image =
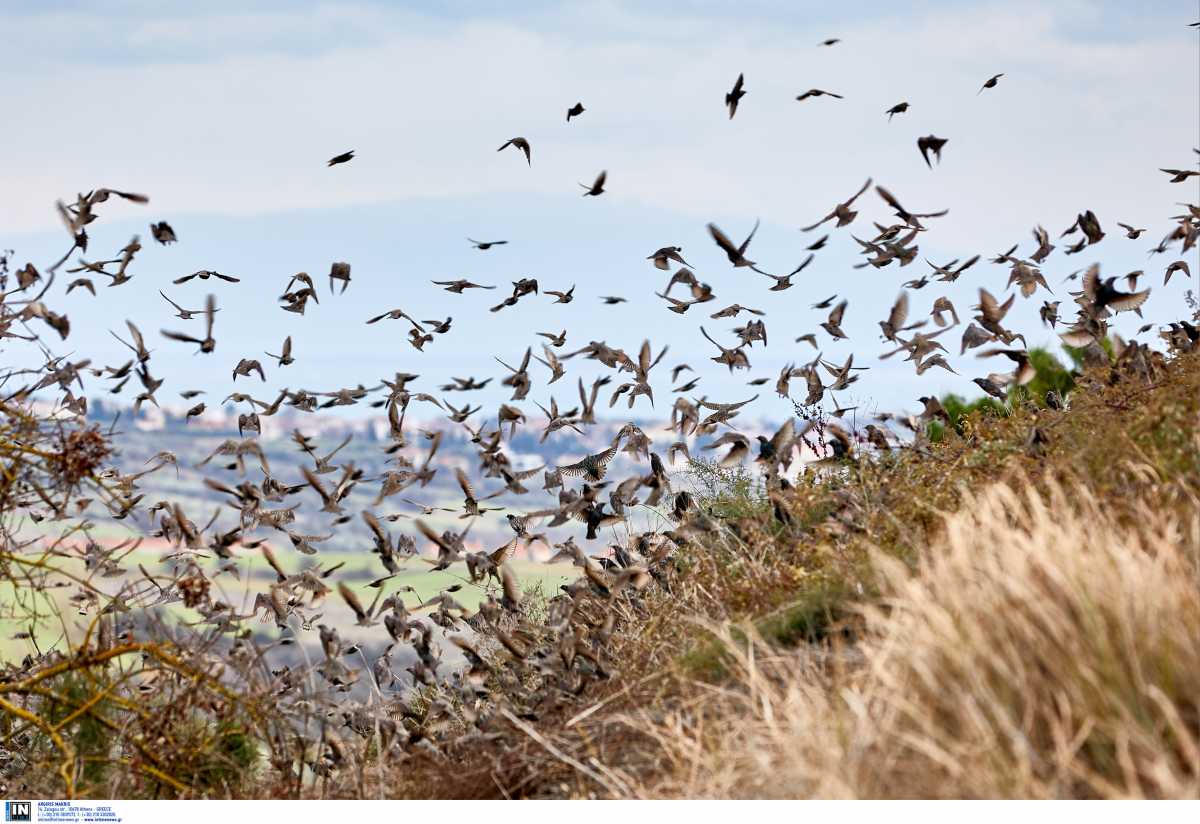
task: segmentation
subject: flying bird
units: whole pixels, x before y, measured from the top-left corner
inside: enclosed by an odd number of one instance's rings
[[[861,194],[866,191],[871,184],[872,179],[868,178],[863,186],[849,198],[843,202],[833,207],[828,214],[815,223],[804,227],[800,227],[800,231],[812,231],[822,224],[835,218],[839,220],[836,225],[839,229],[854,222],[854,218],[858,217],[858,212],[851,209],[851,207]]]
[[[847,335],[842,331],[841,326],[848,303],[848,300],[843,300],[837,304],[829,314],[827,320],[819,325],[834,339],[846,339]]]
[[[732,89],[725,96],[725,103],[728,108],[729,114],[729,119],[732,119],[736,113],[741,98],[745,96],[746,92],[743,87],[744,85],[744,75],[740,73]]]
[[[281,354],[277,355],[267,352],[265,352],[268,356],[277,360],[280,367],[291,365],[294,361],[292,354],[292,340],[291,336],[287,336],[283,342]]]
[[[598,196],[605,192],[604,185],[606,181],[607,172],[602,170],[590,186],[580,183],[579,185],[586,190],[583,196]]]
[[[335,281],[341,281],[342,285],[339,294],[344,294],[349,285],[351,278],[351,267],[349,263],[343,262],[335,262],[331,264],[329,276],[331,294],[333,293]]]
[[[214,316],[217,311],[214,295],[209,294],[206,299],[205,319],[206,325],[206,334],[204,338],[200,339],[180,333],[162,329],[161,334],[169,339],[184,342],[194,343],[198,345],[200,353],[210,353],[214,351],[216,342],[213,333]]]
[[[257,372],[261,380],[265,382],[265,375],[261,363],[256,359],[250,359],[242,358],[234,368],[232,375],[232,380],[236,380],[236,376],[250,377],[253,372]]]
[[[211,278],[215,278],[233,283],[240,282],[239,278],[225,275],[215,271],[207,270],[200,270],[191,274],[173,280],[173,284],[180,285],[194,279],[208,280]]]
[[[177,237],[172,227],[165,221],[161,221],[150,225],[152,235],[156,241],[163,245],[167,245],[177,241]]]
[[[858,197],[862,195],[872,183],[872,179],[868,178],[861,188],[851,197],[845,201],[837,204],[829,213],[820,220],[808,226],[802,227],[801,231],[807,232],[815,229],[830,220],[836,219],[836,227],[840,228],[851,223],[856,217],[858,212],[850,208]]]
[[[1180,259],[1170,264],[1165,271],[1164,280],[1164,286],[1168,283],[1173,273],[1177,271],[1182,271],[1184,275],[1190,278],[1191,274],[1187,260]]]
[[[1031,362],[1027,350],[993,348],[979,353],[976,357],[983,358],[998,356],[1003,356],[1014,362],[1016,366],[1012,376],[1012,382],[1018,385],[1026,385],[1036,377],[1036,369]]]
[[[661,270],[669,270],[672,262],[676,262],[685,267],[690,265],[681,257],[682,248],[678,246],[668,246],[659,249],[646,259],[653,261],[655,267]]]
[[[353,159],[355,155],[354,150],[352,150],[338,155],[332,158],[327,161],[327,166],[330,167],[337,165],[346,163]]]
[[[503,144],[497,151],[502,151],[509,146],[513,146],[523,153],[527,160],[527,165],[531,165],[531,148],[529,142],[523,137],[514,137]]]
[[[815,88],[812,88],[796,97],[796,101],[803,101],[810,98],[816,97],[829,96],[838,99],[844,99],[843,95]]]
[[[188,310],[175,303],[160,290],[159,293],[177,312],[176,317],[183,320],[189,320],[198,315],[204,314],[207,310]]]
[[[754,262],[745,258],[745,252],[754,236],[759,225],[757,220],[755,226],[740,246],[735,246],[729,238],[712,222],[707,225],[708,231],[715,242],[725,253],[730,262],[736,267],[754,267]]]
[[[999,79],[1004,76],[1004,73],[998,73],[986,80],[977,93],[977,97],[984,90],[994,88],[997,84]]]
[[[1084,275],[1082,279],[1084,297],[1089,299],[1095,311],[1109,310],[1115,312],[1136,310],[1145,303],[1150,293],[1150,289],[1129,293],[1123,292],[1113,287],[1117,277],[1099,278],[1099,265],[1094,264]]]
[[[465,289],[479,289],[492,290],[498,287],[492,286],[476,284],[468,280],[462,279],[448,281],[432,281],[433,284],[445,287],[445,291],[457,294],[461,294]]]
[[[1189,178],[1193,176],[1200,176],[1200,171],[1192,170],[1187,170],[1160,168],[1160,171],[1173,176],[1169,182],[1176,183],[1184,182]]]
[[[929,152],[932,152],[940,165],[941,155],[941,150],[948,141],[948,139],[943,139],[933,135],[929,135],[918,139],[917,146],[928,167],[932,168],[929,158]]]

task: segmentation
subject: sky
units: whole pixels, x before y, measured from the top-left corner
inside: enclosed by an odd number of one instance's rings
[[[128,354],[112,336],[131,318],[148,336],[163,403],[185,388],[203,388],[218,399],[235,387],[269,399],[283,386],[321,392],[413,371],[427,391],[454,375],[500,378],[542,331],[569,330],[566,352],[597,339],[634,353],[644,339],[670,348],[655,379],[657,413],[670,408],[668,367],[686,362],[702,377],[695,394],[736,401],[760,391],[760,414],[782,418],[791,407],[770,388],[779,369],[817,354],[794,337],[814,330],[827,359],[871,367],[841,401],[911,409],[921,394],[979,394],[969,379],[1004,366],[958,355],[958,331],[947,342],[958,376],[936,369],[920,377],[898,358],[882,361],[878,325],[904,283],[953,258],[995,254],[1018,242],[1028,256],[1035,223],[1057,236],[1084,208],[1095,210],[1109,236],[1077,256],[1063,256],[1066,238],[1042,268],[1056,295],[1019,300],[1011,324],[1035,345],[1055,345],[1036,312],[1044,298],[1070,300],[1063,277],[1098,261],[1107,275],[1146,270],[1146,322],[1184,317],[1186,277],[1162,286],[1161,272],[1177,255],[1147,257],[1185,201],[1200,202],[1200,178],[1172,185],[1158,167],[1193,168],[1200,139],[1200,61],[1194,2],[924,3],[440,3],[243,3],[169,4],[128,2],[8,2],[0,6],[0,70],[6,127],[0,134],[0,247],[45,268],[70,245],[53,203],[98,186],[145,192],[149,206],[109,201],[93,230],[89,259],[111,257],[137,233],[144,244],[127,285],[64,296],[58,283],[46,302],[72,319],[72,336],[53,351],[117,365]],[[853,269],[871,221],[892,222],[883,202],[869,192],[852,227],[801,232],[871,177],[915,211],[951,210],[920,238],[921,257],[907,268]],[[707,317],[733,301],[765,311],[769,342],[749,349],[752,370],[729,374],[697,327],[730,346],[735,322]],[[790,291],[767,292],[768,278],[730,266],[704,229],[711,220],[739,240],[762,221],[748,254],[769,272],[791,272],[820,234],[832,236]],[[675,244],[718,299],[675,316],[655,294],[668,280],[645,256]],[[946,294],[966,320],[982,286],[1002,295],[1008,268],[980,263],[949,288],[936,283],[909,294],[915,320]],[[206,356],[159,336],[159,329],[198,331],[198,321],[177,321],[158,290],[190,309],[217,295],[216,352]],[[406,342],[403,321],[365,325],[365,319],[395,307],[423,319],[454,317],[453,328],[418,353]],[[276,298],[298,270],[316,277],[322,300],[303,317],[281,311]],[[519,277],[536,277],[543,289],[577,289],[566,307],[534,295],[501,313],[487,313]],[[589,380],[602,370],[575,362],[552,388],[535,365],[533,400],[571,403],[576,376]],[[849,300],[843,342],[817,329],[826,314],[809,307],[834,293]],[[334,260],[351,262],[354,280],[345,295],[329,295],[326,274]],[[267,386],[229,375],[241,357],[259,357],[267,366]],[[918,136],[948,137],[941,164],[928,168],[915,148]],[[500,288],[455,296],[429,283],[461,277]],[[200,268],[241,277],[239,284],[169,281]],[[281,370],[264,357],[291,334],[297,362]],[[748,92],[731,121],[722,98],[741,72]],[[149,237],[149,223],[170,221],[180,243],[160,248]],[[532,165],[500,144],[519,134],[532,143]],[[496,382],[470,399],[489,408],[508,395]],[[583,199],[581,187],[607,169],[607,193]],[[1144,321],[1127,313],[1113,327],[1129,338]],[[795,95],[814,86],[844,95],[796,102]],[[1137,241],[1125,239],[1117,220],[1148,229]],[[328,169],[326,159],[353,148],[354,161]],[[510,242],[482,253],[466,237]],[[564,111],[579,100],[587,112],[567,124]],[[912,107],[889,122],[884,111],[902,100]],[[598,296],[612,294],[630,303],[603,307]],[[999,85],[978,94],[982,82],[1000,71]],[[772,377],[766,387],[745,387],[755,377]]]

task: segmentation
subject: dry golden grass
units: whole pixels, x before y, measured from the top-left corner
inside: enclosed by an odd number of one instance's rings
[[[1064,487],[1050,480],[1039,489],[998,483],[946,519],[945,538],[923,553],[916,571],[883,553],[872,559],[881,579],[881,599],[860,606],[865,626],[855,657],[843,667],[816,666],[810,650],[784,653],[729,644],[736,667],[731,685],[711,691],[701,706],[673,714],[653,727],[653,736],[673,765],[669,773],[639,789],[644,794],[691,797],[831,797],[1104,798],[1200,796],[1200,508],[1193,506],[1189,518],[1161,510],[1153,497],[1126,503],[1139,517],[1126,523],[1085,483]]]

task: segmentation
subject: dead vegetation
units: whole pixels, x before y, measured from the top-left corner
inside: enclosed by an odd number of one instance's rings
[[[113,636],[113,608],[97,611],[88,638],[69,654],[55,653],[0,676],[5,782],[32,794],[158,797],[832,796],[837,797],[1191,797],[1200,794],[1200,651],[1192,632],[1200,617],[1200,361],[1180,354],[1143,381],[1108,368],[1086,373],[1065,411],[1019,404],[1003,417],[977,412],[939,443],[841,462],[771,492],[748,474],[699,466],[699,523],[674,531],[647,581],[592,573],[589,596],[525,597],[521,616],[485,612],[467,670],[401,698],[376,692],[367,706],[335,705],[308,673],[271,672],[249,634],[236,634],[231,648],[167,626],[150,627],[148,641]],[[82,483],[62,449],[81,440],[49,428],[41,442],[6,440],[6,495]],[[0,566],[8,580],[49,581],[65,541],[36,557],[5,551]],[[575,657],[570,684],[553,660]],[[290,678],[307,685],[285,697]]]
[[[1050,479],[1039,485],[999,483],[965,499],[959,512],[947,518],[945,536],[922,553],[916,569],[882,552],[872,558],[881,596],[853,607],[863,628],[855,647],[832,647],[837,666],[806,649],[786,650],[760,638],[748,646],[727,629],[719,630],[731,674],[721,688],[699,693],[698,706],[674,710],[661,720],[633,710],[626,722],[648,731],[670,766],[638,790],[648,795],[689,797],[988,798],[1182,798],[1200,795],[1200,647],[1193,636],[1200,614],[1200,509],[1187,514],[1162,508],[1154,491],[1127,500],[1127,522],[1084,481],[1064,486]]]
[[[650,587],[638,598],[636,626],[613,636],[609,653],[615,671],[585,699],[500,724],[495,737],[389,773],[386,793],[440,796],[779,797],[1193,797],[1200,793],[1200,649],[1193,638],[1200,596],[1200,362],[1188,354],[1161,365],[1148,382],[1106,367],[1084,375],[1067,411],[1019,405],[1003,418],[977,412],[954,434],[924,450],[906,450],[802,478],[781,504],[741,475],[711,489],[705,510],[721,516],[720,528],[681,549],[672,559],[668,588]]]

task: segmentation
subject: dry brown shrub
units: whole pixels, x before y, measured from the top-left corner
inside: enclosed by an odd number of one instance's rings
[[[738,668],[733,684],[712,693],[700,710],[676,713],[654,727],[654,736],[673,766],[668,777],[639,791],[659,796],[740,797],[1195,798],[1200,793],[1200,507],[1165,511],[1151,494],[1125,503],[1139,517],[1121,518],[1085,484],[1048,481],[1038,487],[1002,484],[991,487],[946,519],[945,537],[922,554],[916,570],[882,553],[873,558],[882,579],[882,599],[860,607],[865,621],[861,665],[840,673],[814,665],[808,650],[756,659],[760,650],[729,646]]]

